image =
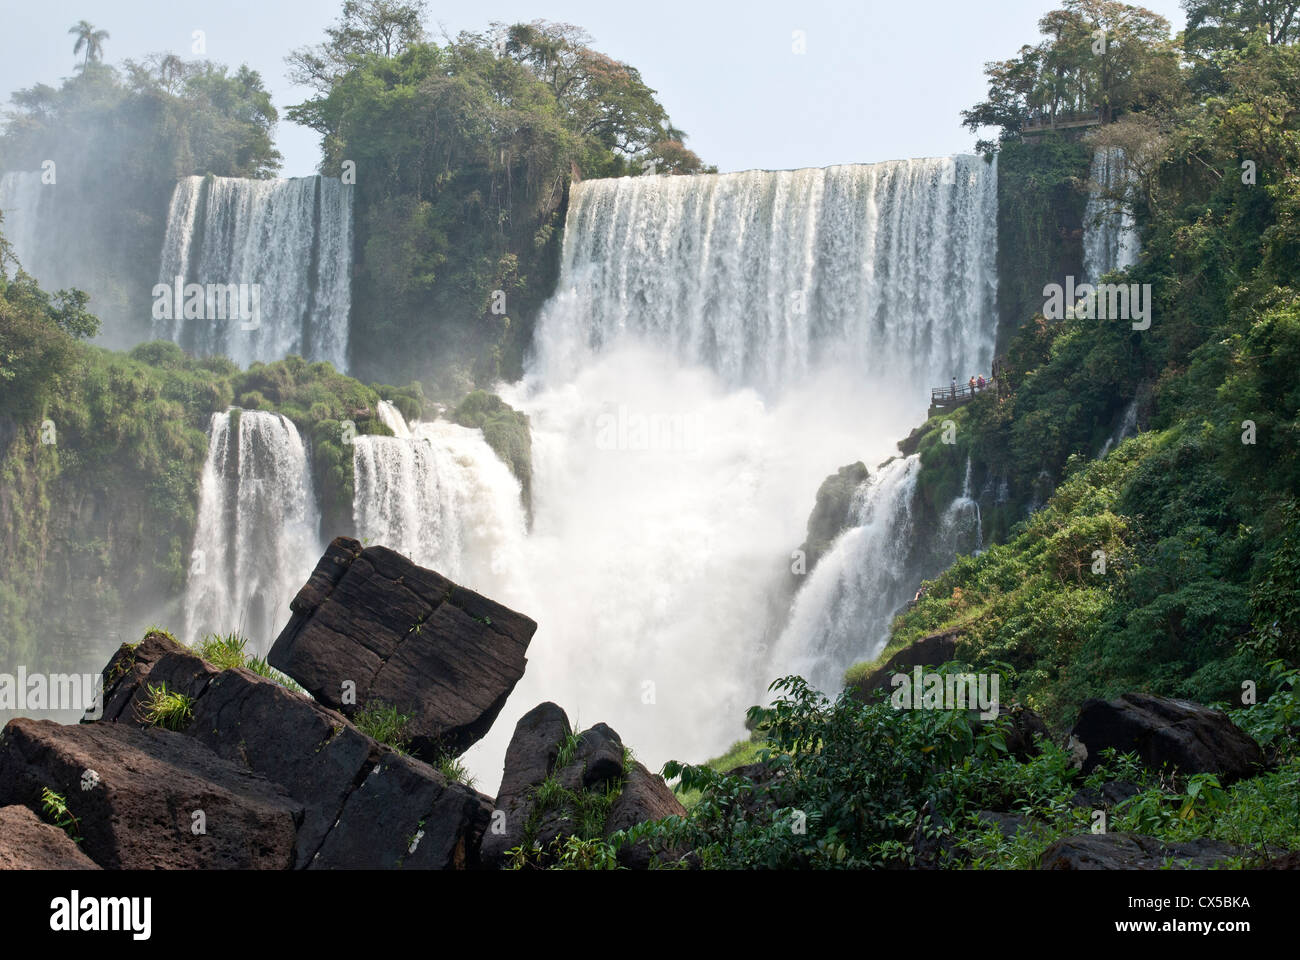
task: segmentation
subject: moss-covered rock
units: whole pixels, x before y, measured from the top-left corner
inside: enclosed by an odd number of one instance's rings
[[[486,442],[509,467],[520,482],[523,505],[531,523],[531,435],[527,415],[515,410],[494,394],[480,390],[469,393],[449,416],[452,421],[462,426],[481,429]]]

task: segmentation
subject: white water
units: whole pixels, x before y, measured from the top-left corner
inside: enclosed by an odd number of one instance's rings
[[[1090,175],[1093,186],[1084,213],[1084,271],[1088,282],[1096,282],[1107,273],[1128,268],[1137,262],[1140,251],[1140,239],[1131,210],[1127,204],[1107,197],[1106,193],[1121,194],[1131,181],[1132,175],[1125,162],[1123,151],[1117,148],[1098,149],[1094,154]]]
[[[912,506],[920,460],[917,455],[891,461],[873,476],[855,497],[853,526],[839,537],[809,576],[808,582],[796,597],[789,621],[776,648],[784,672],[803,675],[813,686],[834,695],[839,689],[844,669],[853,662],[874,659],[886,644],[893,614],[912,597],[917,585],[908,568],[914,540]]]
[[[314,361],[327,361],[345,371],[347,358],[352,234],[352,193],[338,180],[320,177],[268,180],[213,178],[194,177],[180,179],[173,193],[160,261],[159,282],[174,288],[178,275],[188,284],[259,284],[261,297],[259,324],[252,330],[238,319],[190,318],[155,319],[155,336],[175,341],[202,354],[224,354],[244,366],[256,361],[271,362],[296,353]]]
[[[482,438],[481,431],[442,421],[407,425],[392,404],[380,403],[380,418],[396,435],[392,437],[361,436],[354,439],[354,518],[358,538],[388,547],[496,600],[511,590],[510,583],[523,567],[522,546],[527,526],[518,481]]]
[[[1110,437],[1106,440],[1098,454],[1098,459],[1104,458],[1112,449],[1124,440],[1138,433],[1137,420],[1137,410],[1138,402],[1135,397],[1126,407],[1118,425]]]
[[[40,171],[23,171],[0,174],[0,210],[3,214],[3,222],[0,227],[14,254],[23,268],[42,283],[54,280],[57,275],[51,272],[52,265],[45,256],[46,251],[42,239],[41,223],[48,210],[48,202],[52,195],[52,186],[42,184]],[[13,276],[14,268],[8,264],[6,273]]]
[[[916,461],[899,459],[875,477],[860,520],[811,576],[784,631],[791,550],[802,541],[815,492],[827,474],[852,461],[882,462],[926,412],[929,387],[986,370],[993,349],[996,171],[973,157],[788,172],[584,182],[573,188],[558,292],[539,320],[535,356],[524,382],[501,390],[505,399],[532,418],[534,530],[518,542],[521,562],[495,591],[467,582],[539,621],[527,672],[492,731],[465,759],[485,790],[494,786],[515,720],[542,700],[558,701],[580,723],[609,722],[651,767],[672,757],[703,761],[743,735],[744,708],[761,700],[770,679],[802,668],[831,689],[844,669],[878,644],[895,609],[915,587],[890,558],[905,552]],[[415,471],[405,454],[394,454],[392,472]]]
[[[249,640],[249,649],[264,656],[288,619],[290,601],[309,576],[321,551],[318,513],[304,445],[293,423],[281,415],[258,411],[241,411],[237,429],[231,434],[231,412],[212,414],[208,455],[201,476],[196,535],[185,601],[186,638],[193,642],[208,633],[238,633]]]

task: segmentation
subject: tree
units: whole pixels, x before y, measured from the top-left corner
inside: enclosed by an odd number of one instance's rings
[[[103,47],[103,42],[111,37],[106,30],[96,30],[91,23],[83,19],[69,29],[68,33],[78,36],[74,49],[74,55],[81,53],[84,47],[85,53],[85,60],[83,64],[83,68],[89,65],[92,61],[97,62],[102,59]]]
[[[423,24],[427,9],[427,0],[345,0],[339,21],[326,29],[327,42],[295,50],[286,59],[290,66],[290,79],[311,88],[319,94],[327,93],[332,84],[367,55],[392,59],[425,40]]]

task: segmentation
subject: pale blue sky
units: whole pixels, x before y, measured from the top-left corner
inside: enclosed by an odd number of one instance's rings
[[[609,0],[435,0],[431,5],[431,30],[484,29],[489,22],[546,19],[580,24],[595,37],[597,49],[637,66],[689,138],[688,145],[724,171],[761,167],[788,168],[969,152],[975,139],[960,127],[959,111],[983,96],[983,62],[1012,56],[1022,43],[1037,41],[1036,20],[1055,5],[1051,0],[933,0],[923,3],[829,0],[718,2],[667,0],[639,4]],[[261,72],[279,109],[305,96],[288,82],[283,57],[293,48],[320,40],[342,3],[329,0],[47,0],[37,4],[0,0],[0,95],[40,82],[58,83],[75,65],[68,27],[83,17],[112,34],[104,49],[110,63],[166,50],[189,57],[193,30],[205,30],[209,58],[234,65],[244,62]],[[287,176],[314,172],[318,154],[316,134],[282,120],[276,135]],[[1143,5],[1166,16],[1177,31],[1184,21],[1177,0],[1151,0]],[[793,31],[806,33],[807,54],[792,53]]]

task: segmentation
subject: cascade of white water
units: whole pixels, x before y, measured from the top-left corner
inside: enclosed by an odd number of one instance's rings
[[[1138,402],[1135,397],[1126,407],[1118,425],[1113,433],[1107,438],[1098,454],[1098,459],[1103,458],[1116,446],[1124,440],[1138,433],[1137,420],[1137,410]]]
[[[169,317],[155,299],[155,336],[176,341],[203,354],[224,354],[244,366],[254,361],[271,362],[296,353],[314,361],[327,360],[340,370],[346,369],[351,291],[352,189],[335,179],[321,177],[269,180],[187,177],[179,181],[173,193],[159,269],[159,284],[173,290]],[[205,297],[194,299],[205,306],[175,310],[177,277],[185,285],[257,285],[257,317],[219,315]]]
[[[522,552],[526,523],[518,481],[485,442],[480,431],[444,421],[418,422],[408,426],[397,409],[387,402],[380,404],[379,417],[395,433],[393,437],[362,436],[354,439],[354,518],[358,536],[369,542],[382,544],[473,589],[526,610],[516,582],[524,567]]]
[[[1131,210],[1126,203],[1109,198],[1106,194],[1119,195],[1131,183],[1132,173],[1126,162],[1123,151],[1118,148],[1098,149],[1094,154],[1090,176],[1093,186],[1084,213],[1084,270],[1086,281],[1094,283],[1107,273],[1132,266],[1137,262],[1140,251],[1140,239]]]
[[[379,414],[396,436],[357,438],[354,459],[356,531],[526,613],[539,621],[527,671],[490,734],[464,758],[486,789],[493,785],[516,719],[543,699],[559,701],[580,722],[609,721],[652,767],[671,757],[702,760],[741,735],[744,708],[760,699],[771,676],[804,668],[827,686],[888,629],[888,617],[914,590],[912,573],[902,569],[918,461],[900,459],[881,470],[864,493],[857,522],[811,576],[783,632],[790,548],[802,540],[812,497],[824,477],[848,461],[881,462],[926,411],[930,386],[988,368],[995,332],[996,168],[973,157],[813,170],[589,181],[573,186],[557,293],[543,311],[526,380],[498,390],[531,422],[533,529],[527,533],[516,482],[477,432],[442,422],[406,425],[388,404]]]
[[[21,266],[41,283],[48,284],[56,280],[59,274],[52,271],[53,265],[48,262],[41,224],[48,214],[47,201],[53,195],[48,185],[42,183],[40,171],[20,171],[0,174],[0,210],[3,214],[2,230]],[[7,274],[12,276],[15,268],[7,264]]]
[[[549,383],[569,381],[591,355],[625,334],[639,336],[683,361],[708,365],[730,386],[750,385],[770,396],[806,379],[827,362],[843,363],[860,376],[919,385],[985,370],[991,361],[995,279],[996,170],[978,157],[959,157],[778,172],[756,171],[718,176],[621,178],[576,184],[571,195],[558,296],[542,319],[537,338],[537,372]]]
[[[294,424],[284,416],[264,411],[231,411],[212,415],[208,456],[201,475],[197,527],[185,602],[186,636],[191,642],[209,633],[238,633],[249,640],[249,649],[264,655],[288,619],[290,601],[309,576],[321,551],[319,519],[305,448]]]
[[[914,543],[912,506],[920,460],[917,455],[891,461],[870,479],[855,500],[852,526],[835,541],[795,599],[787,625],[777,645],[774,661],[781,673],[798,673],[817,688],[832,694],[838,692],[844,669],[855,660],[871,660],[880,653],[888,639],[891,618],[912,596],[917,586],[908,566]]]

